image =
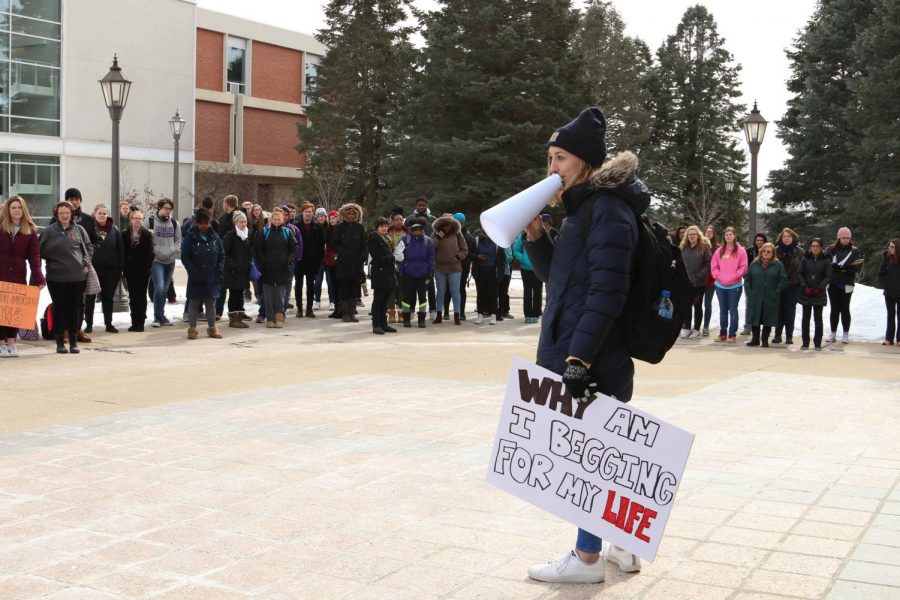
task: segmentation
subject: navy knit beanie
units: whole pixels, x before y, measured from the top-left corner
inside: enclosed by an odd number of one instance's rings
[[[606,159],[606,144],[605,140],[606,128],[606,119],[599,108],[594,107],[583,110],[579,116],[567,124],[555,130],[547,143],[547,147],[554,146],[561,148],[583,160],[593,167],[600,166]]]

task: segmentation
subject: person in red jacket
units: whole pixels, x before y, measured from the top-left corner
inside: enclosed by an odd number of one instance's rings
[[[31,284],[43,288],[46,284],[41,268],[40,248],[36,227],[28,210],[25,200],[19,196],[13,196],[5,203],[0,211],[0,281],[19,284],[26,284],[26,262],[31,268]],[[18,329],[6,326],[0,326],[0,358],[18,357],[18,350],[16,344]]]

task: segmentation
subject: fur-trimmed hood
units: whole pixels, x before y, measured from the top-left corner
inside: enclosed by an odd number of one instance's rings
[[[443,215],[435,220],[433,224],[433,231],[437,231],[442,229],[444,225],[449,223],[451,226],[451,235],[455,235],[461,231],[461,224],[451,215]]]
[[[355,203],[346,203],[340,207],[339,212],[342,219],[344,219],[347,211],[351,209],[355,209],[358,213],[358,222],[362,223],[364,218],[363,210],[361,206]]]
[[[632,151],[623,151],[611,157],[594,171],[590,179],[590,186],[595,190],[608,190],[621,197],[639,214],[643,214],[650,205],[651,197],[650,192],[643,182],[634,176],[639,162],[637,157]]]

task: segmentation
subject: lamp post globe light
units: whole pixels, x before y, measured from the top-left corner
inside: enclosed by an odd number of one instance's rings
[[[109,112],[112,123],[111,195],[110,212],[118,210],[120,196],[119,163],[119,124],[126,106],[132,82],[126,78],[118,64],[117,58],[114,54],[113,63],[108,73],[99,81],[105,104]],[[113,312],[125,312],[129,310],[128,297],[120,280],[113,302]]]
[[[757,155],[764,138],[768,122],[763,118],[758,109],[756,101],[754,101],[753,109],[743,123],[744,133],[751,152],[751,169],[748,235],[747,239],[752,240],[757,232]]]
[[[172,200],[176,208],[179,206],[178,201],[179,177],[179,143],[186,121],[182,118],[178,109],[176,109],[176,113],[169,121],[170,128],[174,141],[174,162],[173,191]]]

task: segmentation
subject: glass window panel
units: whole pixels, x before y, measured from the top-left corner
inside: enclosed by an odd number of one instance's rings
[[[10,197],[8,175],[8,155],[0,155],[2,162],[0,162],[0,199],[5,200]]]
[[[4,31],[0,29],[0,60],[9,60],[9,38],[8,34]]]
[[[59,158],[55,156],[16,154],[0,156],[0,192],[5,197],[17,194],[23,196],[28,203],[30,212],[39,225],[48,225],[52,212],[52,208],[56,203],[60,194],[59,177]],[[7,185],[7,172],[9,176],[9,182]]]
[[[0,31],[7,31],[9,28],[9,15],[4,13],[0,13]],[[0,4],[2,4],[2,0],[0,0]]]
[[[9,114],[9,63],[5,61],[0,61],[0,114],[6,115]],[[5,128],[1,131],[8,131]]]
[[[228,49],[228,61],[227,78],[228,82],[237,83],[241,84],[245,83],[244,76],[244,68],[245,50],[233,47]]]
[[[32,19],[13,16],[11,24],[11,30],[15,32],[27,34],[35,36],[50,38],[60,40],[60,25]]]
[[[11,63],[11,80],[9,88],[9,106],[11,115],[49,119],[59,119],[59,100],[60,96],[59,85],[60,70],[29,64]]]
[[[15,133],[37,135],[42,135],[59,136],[59,121],[41,121],[33,119],[19,118],[10,118],[10,132]]]
[[[56,41],[47,40],[13,34],[11,36],[12,41],[11,58],[19,61],[59,67],[60,63],[60,43]]]
[[[41,19],[60,22],[60,10],[61,0],[11,0],[11,12],[18,14]]]
[[[57,166],[59,165],[59,156],[26,154],[17,154],[13,153],[8,155],[0,155],[6,158],[2,159],[5,160],[16,163],[34,163]]]

